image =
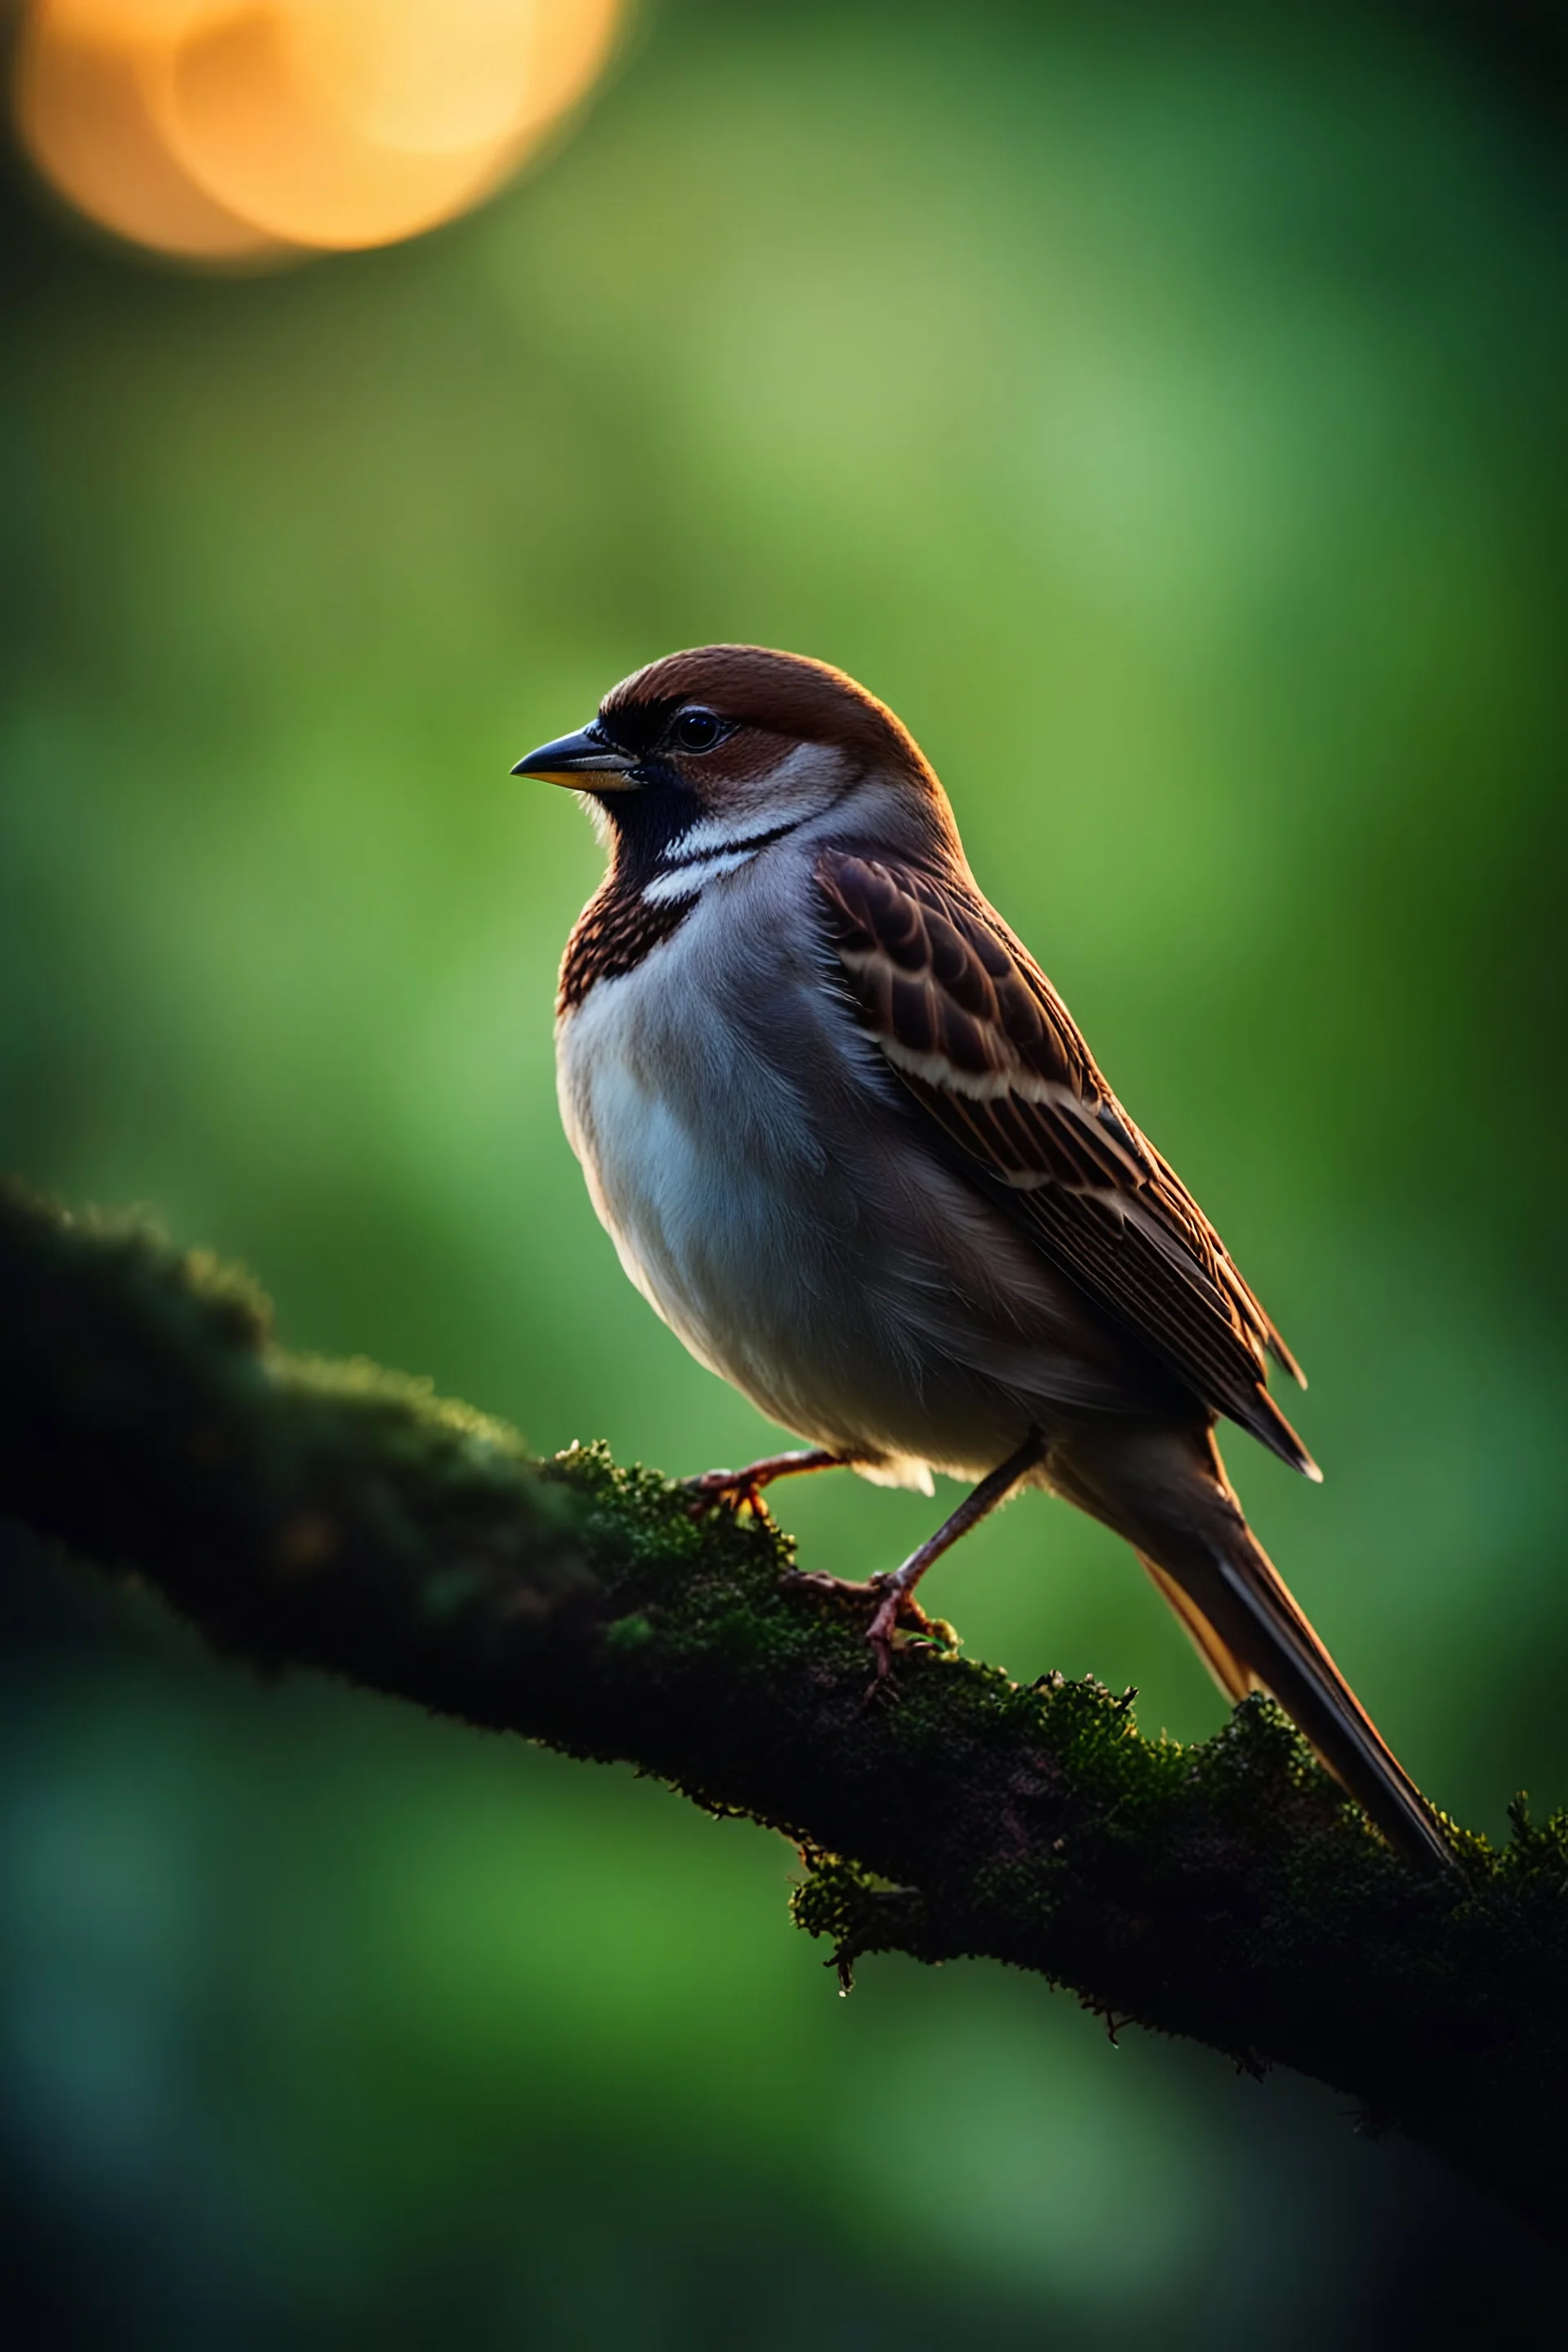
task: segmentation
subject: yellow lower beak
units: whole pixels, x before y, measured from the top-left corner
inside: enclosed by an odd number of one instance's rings
[[[534,777],[570,788],[595,792],[630,791],[641,788],[634,772],[638,763],[633,756],[614,746],[594,723],[589,728],[543,744],[517,763],[510,773]]]

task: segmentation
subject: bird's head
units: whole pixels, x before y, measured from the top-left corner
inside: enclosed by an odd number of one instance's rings
[[[512,773],[539,777],[580,792],[620,856],[638,866],[656,864],[674,844],[722,847],[782,835],[834,811],[890,846],[957,851],[952,818],[943,790],[912,739],[890,710],[843,672],[807,657],[744,646],[721,645],[665,656],[614,687],[587,727],[540,747],[517,764]]]

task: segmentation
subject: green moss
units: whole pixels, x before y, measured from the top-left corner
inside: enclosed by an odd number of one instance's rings
[[[1456,1831],[1460,1872],[1434,1883],[1394,1857],[1270,1701],[1249,1698],[1215,1738],[1192,1748],[1139,1733],[1130,1694],[1051,1674],[1028,1687],[959,1654],[955,1636],[901,1644],[889,1685],[872,1693],[864,1600],[793,1580],[790,1539],[746,1512],[692,1515],[689,1490],[590,1444],[538,1465],[507,1427],[372,1364],[292,1359],[271,1349],[267,1302],[247,1280],[118,1221],[77,1221],[12,1192],[0,1198],[0,1506],[89,1558],[133,1566],[222,1646],[270,1665],[310,1664],[445,1713],[658,1774],[705,1807],[785,1829],[807,1852],[794,1916],[829,1943],[844,1980],[858,1954],[897,1948],[928,1962],[978,1952],[1035,1969],[1107,2013],[1199,2038],[1251,2063],[1294,2063],[1452,2154],[1523,2209],[1550,2219],[1568,2053],[1559,1999],[1568,1970],[1568,1813],[1533,1822],[1520,1800],[1505,1850]]]
[[[843,1992],[852,1989],[854,1963],[866,1955],[886,1950],[920,1951],[928,1931],[923,1902],[917,1889],[896,1885],[848,1860],[808,1850],[803,1856],[807,1874],[792,1892],[789,1907],[796,1925],[814,1937],[828,1939]]]

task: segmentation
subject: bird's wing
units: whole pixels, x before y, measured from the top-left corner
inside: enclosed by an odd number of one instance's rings
[[[1209,1409],[1227,1414],[1306,1475],[1317,1475],[1310,1456],[1266,1390],[1265,1349],[1300,1381],[1297,1364],[1195,1202],[1115,1100],[1067,1010],[1037,963],[978,895],[901,865],[826,850],[815,870],[836,967],[858,1016],[918,1106],[972,1163],[973,1172],[1051,1261],[1099,1305],[1124,1323]]]

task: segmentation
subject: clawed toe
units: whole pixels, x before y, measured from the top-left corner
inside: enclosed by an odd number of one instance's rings
[[[757,1520],[769,1524],[771,1516],[762,1498],[762,1489],[778,1479],[846,1465],[846,1458],[821,1447],[807,1447],[763,1457],[739,1471],[715,1470],[684,1482],[692,1497],[689,1508],[694,1519],[717,1507],[737,1512],[744,1505]]]
[[[771,1522],[771,1515],[757,1480],[747,1473],[714,1470],[684,1482],[690,1498],[688,1505],[689,1516],[699,1519],[714,1510],[725,1508],[735,1514],[745,1506],[759,1521]]]
[[[872,1590],[868,1584],[838,1578],[826,1571],[800,1570],[791,1567],[782,1570],[779,1579],[780,1589],[794,1591],[805,1589],[826,1594],[847,1596],[865,1596]]]
[[[882,1595],[867,1630],[867,1641],[874,1654],[875,1671],[869,1696],[889,1681],[892,1668],[895,1635],[901,1627],[920,1636],[931,1637],[938,1628],[910,1591],[898,1580],[896,1574],[885,1573],[870,1579],[870,1589]]]
[[[791,1569],[781,1574],[781,1586],[790,1590],[803,1589],[858,1602],[876,1602],[865,1635],[874,1656],[875,1672],[867,1695],[868,1700],[888,1685],[892,1669],[896,1635],[901,1629],[927,1638],[941,1638],[945,1629],[931,1618],[907,1586],[900,1582],[896,1571],[884,1571],[864,1580],[842,1579],[820,1570],[806,1571]]]
[[[888,1614],[889,1632],[899,1625],[926,1634],[936,1633],[939,1622],[931,1617],[909,1587],[899,1582],[895,1572],[883,1572],[869,1580],[869,1589],[882,1596],[877,1617]]]
[[[782,1570],[779,1579],[780,1589],[790,1591],[809,1591],[819,1594],[861,1602],[878,1599],[881,1591],[882,1579],[862,1580],[843,1579],[823,1570],[805,1570],[791,1567]]]

